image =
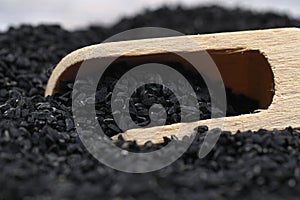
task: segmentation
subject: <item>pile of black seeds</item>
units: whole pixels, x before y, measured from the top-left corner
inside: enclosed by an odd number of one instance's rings
[[[237,9],[228,10],[220,7],[201,7],[190,9],[177,8],[173,9],[163,8],[153,11],[148,11],[135,17],[121,20],[118,24],[109,28],[96,26],[83,30],[71,32],[64,30],[58,26],[34,26],[26,25],[0,33],[0,146],[0,199],[164,199],[298,199],[300,191],[300,131],[289,127],[284,130],[254,130],[233,135],[224,131],[214,149],[203,159],[198,159],[198,152],[206,133],[205,127],[200,127],[197,137],[186,153],[172,165],[158,171],[145,174],[129,174],[113,170],[101,164],[87,152],[81,143],[75,130],[71,112],[70,91],[47,98],[43,97],[44,89],[48,78],[53,68],[63,56],[80,47],[100,42],[113,34],[130,28],[144,26],[160,26],[174,29],[189,34],[277,27],[300,26],[300,21],[272,13],[261,14]],[[121,136],[116,144],[121,147],[137,151],[154,150],[161,147],[148,142],[141,148],[131,141],[123,141]],[[165,144],[171,139],[165,138]]]
[[[181,73],[189,82],[193,88],[197,97],[198,104],[184,107],[189,111],[188,115],[184,116],[185,121],[182,120],[181,106],[174,92],[169,88],[173,88],[186,95],[181,97],[189,101],[194,98],[191,94],[187,94],[186,83],[180,79],[175,82],[167,82],[166,85],[158,84],[146,84],[136,89],[129,100],[129,111],[132,121],[136,124],[142,127],[151,124],[151,119],[166,125],[182,122],[190,122],[211,118],[211,101],[209,92],[205,83],[200,74],[193,74],[192,72],[184,70],[180,63],[164,63]],[[137,84],[136,78],[131,76],[124,80],[118,89],[116,86],[117,81],[127,72],[133,68],[125,63],[111,65],[104,73],[98,84],[96,95],[96,113],[100,124],[105,134],[110,137],[122,132],[115,122],[112,114],[111,103],[112,94],[114,89],[117,97],[114,101],[119,106],[115,112],[115,116],[123,118],[122,109],[125,105],[124,99],[120,98],[124,93],[128,92],[128,88]],[[227,101],[227,116],[233,116],[250,113],[259,108],[258,101],[252,99],[240,94],[233,94],[230,89],[226,89]],[[60,93],[65,96],[71,94],[72,87],[72,83],[68,82],[62,81],[60,85],[63,89]],[[80,83],[81,92],[90,88],[88,84]],[[155,104],[161,104],[165,110],[161,109],[149,109]],[[143,76],[145,81],[149,75],[139,73],[139,81]],[[155,79],[161,80],[161,75],[157,73]],[[88,98],[81,98],[81,101],[88,102]],[[195,113],[201,114],[197,118]],[[126,127],[125,123],[122,127]]]

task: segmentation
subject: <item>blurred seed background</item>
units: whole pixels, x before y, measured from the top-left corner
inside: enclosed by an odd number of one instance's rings
[[[72,30],[85,27],[91,24],[108,25],[112,24],[122,17],[127,16],[132,16],[146,9],[152,10],[164,5],[172,7],[180,5],[184,7],[192,7],[196,5],[221,5],[227,7],[239,7],[259,11],[274,11],[286,14],[294,18],[300,18],[300,1],[296,0],[250,0],[252,1],[244,0],[118,0],[108,1],[86,0],[74,0],[70,1],[66,0],[53,0],[49,1],[43,0],[28,0],[24,1],[16,0],[0,0],[0,30],[5,30],[12,25],[17,25],[25,23],[37,25],[38,24],[49,24],[58,23],[67,29]]]

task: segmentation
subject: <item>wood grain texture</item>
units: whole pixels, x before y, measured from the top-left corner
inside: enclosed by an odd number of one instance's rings
[[[59,80],[64,78],[63,75],[70,79],[74,79],[76,74],[76,68],[82,61],[94,58],[98,58],[102,59],[112,57],[118,57],[125,54],[127,57],[134,56],[156,55],[166,53],[157,49],[163,47],[173,52],[188,52],[192,53],[198,50],[192,47],[185,45],[185,37],[188,37],[198,43],[203,49],[208,50],[240,49],[240,51],[257,50],[266,58],[272,70],[274,77],[274,89],[275,91],[271,105],[267,109],[263,109],[254,114],[246,114],[238,116],[215,119],[202,120],[197,122],[176,124],[158,127],[134,129],[126,131],[123,135],[124,139],[136,140],[139,145],[149,140],[155,143],[161,143],[163,136],[167,136],[176,135],[180,138],[189,133],[183,131],[199,125],[206,125],[210,128],[220,127],[224,130],[235,132],[238,130],[244,131],[251,130],[257,130],[261,128],[268,129],[282,129],[288,126],[296,128],[300,128],[300,50],[300,30],[296,28],[284,28],[277,29],[224,33],[166,38],[139,40],[100,44],[87,47],[78,50],[68,55],[57,65],[52,74],[47,85],[45,95],[51,95],[56,92],[57,84]],[[63,73],[67,71],[71,73]]]

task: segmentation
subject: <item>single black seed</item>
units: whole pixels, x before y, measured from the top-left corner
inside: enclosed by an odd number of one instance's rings
[[[74,123],[72,119],[68,118],[65,119],[66,127],[66,131],[69,131],[73,129],[74,127]]]
[[[173,140],[178,140],[178,138],[174,135],[172,135],[171,138]]]
[[[169,144],[167,143],[171,142],[171,139],[167,137],[163,137],[164,143],[165,144]]]
[[[145,148],[152,148],[153,147],[153,143],[151,141],[147,141],[144,145]]]
[[[199,126],[196,128],[198,133],[204,133],[204,132],[208,131],[208,127],[206,126]]]

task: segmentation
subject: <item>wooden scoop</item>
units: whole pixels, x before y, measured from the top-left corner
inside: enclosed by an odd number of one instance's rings
[[[130,64],[139,64],[147,62],[154,62],[158,61],[162,62],[173,61],[179,62],[187,69],[191,67],[187,62],[175,55],[166,52],[144,49],[144,46],[157,48],[162,45],[179,52],[183,49],[184,43],[184,37],[188,37],[192,39],[208,52],[216,64],[219,70],[226,87],[231,88],[233,92],[243,94],[259,101],[259,110],[252,114],[246,114],[238,116],[229,117],[225,117],[222,130],[232,131],[231,132],[263,129],[283,129],[288,126],[296,128],[300,128],[300,29],[294,28],[283,28],[277,29],[224,33],[178,37],[163,38],[140,40],[107,43],[86,47],[75,51],[66,56],[57,66],[54,70],[48,82],[45,93],[45,96],[54,94],[57,90],[59,80],[74,80],[81,63],[86,59],[95,59],[94,55],[89,53],[100,45],[104,52],[96,59],[104,59],[113,57],[117,58],[121,62],[126,62]],[[159,143],[163,141],[162,137],[174,135],[182,124],[185,127],[207,125],[210,129],[215,119],[209,119],[190,123],[167,125],[162,127],[142,128],[129,130],[122,134],[125,139],[132,140],[136,140],[138,144],[143,144],[150,139],[154,143]],[[193,53],[199,49],[191,49],[184,48],[185,53]],[[182,131],[176,136],[180,139],[186,134],[191,134]],[[134,50],[129,54],[123,55],[130,50]]]

